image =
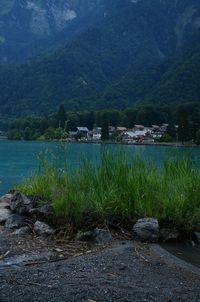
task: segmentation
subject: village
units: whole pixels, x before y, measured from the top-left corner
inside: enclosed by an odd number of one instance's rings
[[[150,127],[146,127],[143,125],[135,125],[130,129],[121,126],[117,127],[109,126],[108,129],[108,136],[107,140],[120,143],[127,144],[151,144],[157,142],[163,138],[167,133],[169,124],[163,124],[161,125],[153,125]],[[68,140],[72,141],[85,142],[100,142],[105,139],[102,138],[102,134],[103,130],[101,127],[96,127],[91,131],[86,127],[77,127],[75,131],[69,131]],[[175,129],[178,127],[176,125]]]

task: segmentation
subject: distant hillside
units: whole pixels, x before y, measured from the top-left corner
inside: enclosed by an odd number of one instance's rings
[[[61,43],[65,43],[70,39],[84,31],[89,26],[104,18],[105,6],[109,6],[110,0],[55,0],[45,0],[41,1],[35,0],[0,0],[0,61],[5,62],[18,62],[46,51],[55,47]]]
[[[182,58],[178,57],[168,68],[161,76],[158,83],[155,83],[154,87],[151,92],[147,94],[147,98],[151,103],[154,99],[159,103],[164,104],[188,102],[200,102],[200,42],[199,43],[199,47],[193,50],[193,45],[191,48],[191,52],[187,53],[188,54],[182,56]],[[200,41],[200,35],[198,40]]]
[[[182,48],[177,52],[175,56],[165,60],[162,64],[156,65],[141,71],[126,74],[118,83],[115,83],[107,88],[104,93],[103,98],[105,106],[109,108],[118,107],[119,104],[122,107],[126,107],[137,102],[159,104],[169,104],[171,103],[176,104],[184,102],[200,102],[200,33],[190,38],[190,43],[184,44]]]
[[[109,0],[110,7],[109,14],[95,26],[91,26],[83,33],[53,53],[31,60],[24,64],[13,66],[0,66],[0,105],[1,115],[22,115],[48,113],[55,110],[59,104],[64,103],[67,110],[73,110],[111,108],[123,108],[138,102],[157,102],[196,101],[199,94],[199,59],[198,36],[200,28],[200,3],[196,0],[167,1],[149,0],[132,1],[128,0]],[[185,45],[189,45],[188,50],[185,52]]]

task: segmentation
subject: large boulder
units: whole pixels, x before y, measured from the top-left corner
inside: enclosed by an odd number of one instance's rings
[[[35,234],[42,236],[46,236],[53,235],[55,232],[55,230],[49,226],[49,225],[45,223],[40,221],[36,221],[34,225],[33,232],[34,230]]]
[[[18,213],[16,214],[24,215],[29,214],[29,212],[33,207],[33,202],[23,194],[19,192],[15,192],[12,197],[10,201],[10,208],[13,213]]]
[[[11,229],[19,228],[25,225],[25,217],[21,215],[15,214],[11,214],[13,215],[9,216],[7,220],[6,219],[5,227]]]
[[[144,219],[139,219],[135,225],[134,224],[133,230],[135,239],[144,242],[154,243],[158,241],[159,235],[159,224],[157,219],[151,218],[142,218]]]

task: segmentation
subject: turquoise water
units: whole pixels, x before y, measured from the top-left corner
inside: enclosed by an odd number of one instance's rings
[[[72,166],[77,166],[81,156],[85,156],[93,162],[98,159],[102,151],[106,148],[110,149],[113,152],[119,150],[119,149],[132,155],[140,155],[142,158],[154,160],[159,166],[167,155],[167,154],[175,152],[182,154],[185,152],[190,152],[200,163],[200,149],[198,148],[190,149],[192,148],[178,148],[154,146],[112,145],[90,144],[80,144],[76,143],[68,144],[66,143],[64,147],[55,142],[36,142],[14,141],[0,140],[0,196],[16,185],[26,177],[38,169],[39,165],[38,156],[41,152],[49,152],[53,154],[56,154],[62,157],[67,157]]]

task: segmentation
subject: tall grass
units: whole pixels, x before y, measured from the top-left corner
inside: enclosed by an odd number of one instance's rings
[[[187,231],[195,230],[200,230],[200,171],[195,168],[195,164],[187,157],[179,159],[174,157],[166,160],[162,167],[157,167],[156,164],[143,160],[137,157],[131,160],[124,153],[112,154],[108,152],[104,152],[99,164],[93,165],[87,159],[82,159],[78,168],[74,170],[70,169],[67,165],[63,165],[62,169],[50,164],[45,159],[39,173],[24,182],[19,188],[27,195],[36,197],[44,202],[52,202],[57,216],[64,216],[67,220],[76,223],[84,223],[85,219],[89,217],[100,220],[118,217],[125,219],[132,217],[156,217],[162,222],[168,222],[173,224],[177,227]]]

